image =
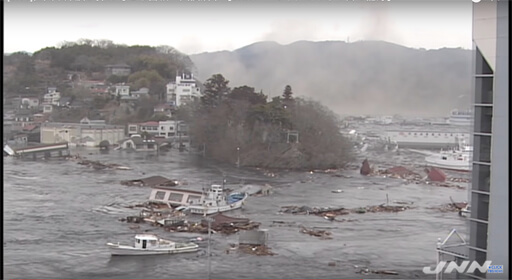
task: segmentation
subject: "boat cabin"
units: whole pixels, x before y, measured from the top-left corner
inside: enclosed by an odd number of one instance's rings
[[[204,190],[207,194],[206,200],[217,201],[218,201],[222,200],[224,192],[223,186],[221,185],[214,184],[209,188]],[[205,202],[204,200],[203,203]]]
[[[135,237],[135,248],[142,249],[151,249],[161,247],[159,246],[164,245],[167,247],[174,247],[174,244],[170,243],[171,242],[166,242],[160,239],[156,236],[151,234],[137,234]]]
[[[153,187],[148,201],[161,202],[166,203],[172,206],[185,206],[200,203],[200,201],[204,200],[204,194],[201,192],[189,190],[173,188],[159,187]]]

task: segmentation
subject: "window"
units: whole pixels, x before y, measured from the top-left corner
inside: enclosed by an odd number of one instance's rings
[[[170,201],[181,202],[183,198],[184,194],[178,193],[171,193],[168,199]]]
[[[155,199],[158,200],[164,200],[166,192],[164,191],[157,191],[155,195]]]
[[[189,203],[193,201],[197,201],[201,199],[201,196],[191,195],[189,195],[187,199],[188,204]]]
[[[161,130],[165,130],[164,126],[161,126]]]
[[[138,129],[134,126],[131,126],[129,130],[131,131],[135,131]]]
[[[414,135],[417,135],[417,133],[414,133]]]

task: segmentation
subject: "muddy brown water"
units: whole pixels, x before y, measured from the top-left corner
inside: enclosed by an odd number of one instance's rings
[[[450,195],[455,201],[467,201],[467,190],[404,183],[401,179],[360,176],[358,170],[347,170],[339,173],[350,178],[335,177],[330,174],[299,172],[277,172],[275,177],[270,177],[260,170],[236,168],[213,163],[197,157],[175,151],[156,157],[142,154],[113,151],[103,155],[94,149],[78,151],[89,159],[121,164],[134,168],[129,171],[96,171],[71,161],[21,161],[4,157],[4,278],[72,278],[149,279],[208,278],[206,248],[202,243],[200,252],[180,255],[133,257],[111,257],[105,243],[111,242],[131,243],[135,231],[129,228],[130,224],[117,220],[127,216],[139,214],[139,210],[125,207],[143,202],[149,195],[150,189],[141,187],[129,187],[119,184],[123,180],[158,175],[187,181],[188,185],[182,187],[199,190],[213,180],[220,181],[224,175],[229,183],[269,184],[274,186],[274,194],[264,197],[250,197],[242,210],[225,213],[232,216],[244,216],[261,223],[261,228],[269,229],[269,246],[276,256],[256,256],[233,252],[225,254],[229,244],[237,242],[237,235],[212,235],[211,277],[219,279],[239,278],[317,278],[369,278],[433,279],[421,272],[422,267],[436,264],[436,238],[444,238],[454,227],[466,236],[466,220],[453,212],[444,213],[426,208],[448,204]],[[332,222],[313,215],[295,215],[278,213],[281,207],[291,205],[316,207],[337,206],[352,208],[385,203],[387,194],[389,201],[409,201],[416,208],[397,213],[380,213],[350,214],[339,218],[357,220],[349,222]],[[378,165],[421,165],[421,157],[405,153],[375,153],[363,155]],[[183,240],[199,236],[192,233],[169,233],[145,224],[137,231],[150,230],[164,238]],[[299,232],[299,225],[332,231],[332,240],[325,240]],[[361,269],[398,271],[399,275],[357,274]],[[274,221],[290,222],[294,226],[273,226]],[[454,174],[461,178],[470,174]],[[343,193],[331,193],[341,188]],[[329,262],[336,262],[336,266],[329,266]]]

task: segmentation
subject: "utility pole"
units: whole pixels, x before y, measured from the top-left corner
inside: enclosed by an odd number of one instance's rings
[[[208,279],[211,279],[211,226],[212,218],[208,217],[206,217],[206,221],[208,222],[208,247],[207,252],[208,256]]]

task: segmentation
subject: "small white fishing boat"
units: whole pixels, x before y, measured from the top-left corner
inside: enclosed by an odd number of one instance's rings
[[[448,170],[459,171],[464,172],[468,172],[472,170],[472,163],[471,165],[473,151],[473,147],[464,143],[464,141],[460,141],[457,148],[449,151],[442,151],[436,154],[431,155],[426,157],[425,160],[429,166],[436,167]]]
[[[242,207],[245,200],[250,196],[246,193],[235,193],[225,194],[223,185],[218,185],[214,184],[204,190],[204,199],[201,201],[193,201],[188,205],[186,206],[190,213],[195,214],[208,215],[238,209]]]
[[[198,251],[199,246],[193,242],[183,243],[175,242],[168,240],[162,239],[153,234],[137,234],[135,237],[135,246],[126,245],[122,245],[118,243],[107,243],[112,256],[126,256],[147,255],[170,254],[185,253]]]

